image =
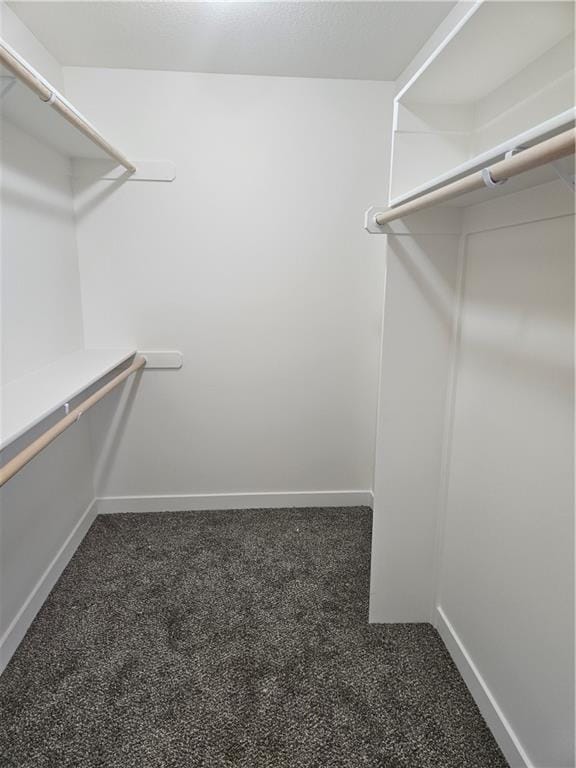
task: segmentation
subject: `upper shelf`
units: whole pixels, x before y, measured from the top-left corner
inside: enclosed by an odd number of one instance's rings
[[[548,0],[544,2],[501,1],[477,4],[471,12],[439,48],[423,70],[399,94],[404,101],[439,104],[473,104],[485,98],[563,40],[573,35],[574,7],[571,2]]]
[[[65,356],[53,363],[4,385],[0,391],[0,451],[8,445],[115,369],[135,355],[135,350],[81,350]]]
[[[533,2],[529,0],[514,0],[510,2],[477,2],[395,98],[395,109],[392,176],[390,187],[390,205],[396,205],[501,158],[512,147],[527,146],[564,130],[573,124],[576,113],[574,109],[574,4],[562,1]]]
[[[3,116],[27,132],[45,141],[67,156],[92,159],[111,158],[131,173],[136,170],[135,166],[116,148],[51,84],[3,40],[0,40],[0,94]]]

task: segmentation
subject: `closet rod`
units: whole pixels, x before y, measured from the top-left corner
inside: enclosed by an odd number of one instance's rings
[[[136,171],[136,167],[120,152],[114,147],[56,90],[5,42],[0,39],[0,63],[36,94],[42,101],[48,104],[68,122],[90,140],[97,145],[107,154],[132,173]]]
[[[463,194],[502,183],[509,178],[562,158],[574,153],[576,148],[576,129],[571,129],[510,156],[481,171],[477,171],[460,179],[411,201],[375,215],[373,220],[379,225],[383,225],[412,213],[432,206]]]
[[[147,360],[142,356],[137,356],[129,367],[125,369],[81,403],[3,466],[0,469],[0,488],[38,454],[68,428],[78,421],[85,412],[98,402],[107,394],[122,383],[131,375],[145,366]]]

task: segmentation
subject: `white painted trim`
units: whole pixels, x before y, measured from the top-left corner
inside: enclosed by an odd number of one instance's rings
[[[436,606],[436,627],[488,726],[507,760],[511,768],[535,768],[491,691],[440,605]]]
[[[373,506],[373,493],[368,490],[344,490],[338,491],[239,493],[176,495],[126,496],[112,497],[102,497],[97,499],[97,514],[136,513],[143,513],[165,511],[195,511],[206,510],[264,508],[367,506]]]
[[[444,423],[441,450],[440,480],[438,490],[436,530],[433,569],[433,599],[430,606],[432,617],[431,622],[435,621],[435,607],[440,601],[441,576],[444,559],[445,541],[452,460],[452,449],[461,347],[462,318],[467,262],[466,258],[467,236],[461,236],[458,244],[457,271],[452,321],[450,349],[449,373],[444,406]]]
[[[0,674],[4,670],[29,628],[40,609],[89,529],[96,515],[96,500],[93,500],[83,514],[51,562],[46,569],[0,640]]]
[[[405,84],[401,88],[395,96],[395,101],[399,101],[411,87],[429,67],[432,63],[442,52],[452,40],[479,9],[485,0],[476,0],[474,4],[445,36],[442,40]]]
[[[391,138],[389,175],[387,187],[388,187],[388,206],[392,200],[393,190],[394,164],[395,162],[395,141],[398,130],[398,107],[399,103],[396,97],[393,101],[393,122]]]

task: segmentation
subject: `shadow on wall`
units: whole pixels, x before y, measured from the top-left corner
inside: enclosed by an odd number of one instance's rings
[[[98,498],[100,491],[106,484],[127,424],[141,382],[143,370],[140,370],[120,387],[112,392],[91,410],[88,417],[91,442],[94,460],[94,484],[95,494]]]
[[[533,335],[532,321],[518,312],[518,303],[526,299],[521,288],[517,303],[511,303],[509,292],[504,292],[500,303],[495,299],[494,292],[488,288],[484,296],[475,291],[473,296],[466,293],[466,256],[470,235],[464,235],[464,272],[462,289],[466,303],[467,327],[467,348],[473,347],[485,367],[499,372],[506,377],[512,377],[524,386],[528,383],[548,387],[551,377],[558,377],[563,384],[560,389],[568,394],[573,380],[573,359],[569,360],[558,350],[565,348],[557,341],[563,339],[573,345],[573,315],[568,305],[560,302],[554,306],[554,316],[540,316],[539,321],[539,345],[524,342]],[[390,253],[402,263],[407,274],[417,286],[421,294],[445,328],[450,331],[454,308],[454,296],[449,278],[431,258],[424,238],[410,237],[411,249],[404,247],[401,237],[388,236]],[[572,274],[566,285],[573,285],[573,261],[571,269],[568,263],[560,274]],[[510,345],[510,333],[516,337],[516,344]]]
[[[453,279],[452,270],[444,272],[430,257],[429,239],[432,237],[436,239],[449,239],[452,248],[455,235],[428,235],[424,237],[412,236],[408,238],[411,248],[404,247],[402,237],[388,235],[389,252],[404,265],[407,274],[419,288],[422,296],[428,303],[448,333],[451,329],[453,320],[454,302]]]
[[[126,178],[122,178],[112,181],[105,181],[103,186],[98,192],[94,185],[101,181],[99,176],[87,178],[75,178],[73,185],[75,195],[74,200],[76,218],[81,219],[89,214],[108,198],[126,182]]]

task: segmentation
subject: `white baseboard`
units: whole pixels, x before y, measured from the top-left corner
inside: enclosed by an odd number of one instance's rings
[[[305,507],[373,506],[372,491],[344,491],[256,493],[218,494],[196,495],[166,495],[103,497],[97,499],[97,514],[134,513],[141,513],[165,511],[190,511],[230,509]]]
[[[465,647],[441,607],[437,605],[436,612],[436,623],[437,629],[475,701],[511,768],[534,768],[533,764],[526,753],[510,724],[507,720],[494,697]]]
[[[21,608],[3,635],[0,639],[0,675],[5,668],[26,633],[32,622],[90,527],[96,515],[96,505],[94,500],[85,511],[69,535],[56,555],[46,569]]]

